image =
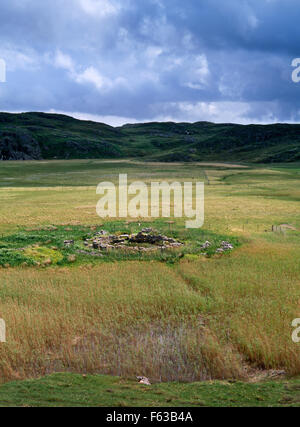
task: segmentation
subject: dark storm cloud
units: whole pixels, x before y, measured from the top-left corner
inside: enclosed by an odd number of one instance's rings
[[[247,122],[298,121],[300,108],[300,86],[291,81],[291,60],[300,56],[300,28],[297,21],[300,6],[296,0],[189,0],[85,0],[11,0],[0,4],[0,57],[7,62],[7,82],[0,85],[0,110],[13,111],[37,110],[66,112],[81,117],[90,117],[116,124],[129,120],[201,120]]]

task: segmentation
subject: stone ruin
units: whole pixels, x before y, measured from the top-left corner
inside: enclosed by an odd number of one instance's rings
[[[135,234],[110,234],[108,231],[104,230],[97,232],[91,237],[84,240],[85,250],[78,250],[77,253],[98,257],[102,257],[103,253],[118,250],[128,252],[138,252],[149,253],[158,251],[173,250],[179,249],[183,247],[184,243],[159,233],[155,230],[151,228],[145,228]],[[217,249],[213,249],[214,253],[220,255],[233,250],[234,246],[230,243],[224,240]],[[207,241],[199,246],[202,251],[201,255],[206,255],[208,251],[214,247],[213,243]],[[64,243],[65,247],[70,247],[74,245],[75,241],[73,240],[65,240]]]
[[[224,241],[222,243],[221,241],[220,249],[219,247],[216,251],[216,254],[221,254],[234,249],[234,247],[231,243]],[[208,241],[206,241],[202,246],[201,244],[201,249],[203,250],[207,250],[213,245]]]
[[[98,232],[92,238],[84,240],[84,244],[87,249],[99,250],[104,252],[114,250],[119,250],[135,252],[152,252],[160,250],[164,250],[177,249],[182,247],[183,243],[158,233],[154,230],[150,228],[147,228],[136,234],[125,234],[121,235],[111,234],[104,230]]]

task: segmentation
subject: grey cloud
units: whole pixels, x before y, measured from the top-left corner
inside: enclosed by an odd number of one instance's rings
[[[139,121],[158,119],[193,120],[270,121],[298,121],[300,108],[300,86],[291,81],[291,59],[300,56],[298,44],[300,33],[297,18],[300,6],[297,0],[201,0],[95,0],[56,0],[40,2],[36,0],[12,0],[0,4],[0,58],[6,59],[8,72],[7,83],[0,85],[0,110],[13,111],[27,111],[31,110],[76,112],[83,115],[92,115],[112,121],[111,116],[130,118]]]

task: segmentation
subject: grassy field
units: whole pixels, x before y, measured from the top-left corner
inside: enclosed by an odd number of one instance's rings
[[[218,381],[191,383],[165,383],[155,384],[150,387],[138,385],[133,379],[127,379],[108,376],[90,375],[84,376],[76,374],[58,373],[43,378],[9,383],[0,386],[0,407],[13,407],[17,406],[26,407],[119,407],[245,407],[298,407],[300,403],[300,384],[299,380],[265,382],[255,384],[237,381],[238,382]]]
[[[102,181],[117,181],[119,173],[128,173],[130,181],[189,180],[206,182],[205,223],[197,239],[224,238],[237,242],[235,250],[225,256],[186,256],[171,263],[163,259],[117,259],[80,260],[70,265],[64,263],[47,267],[27,266],[0,268],[0,315],[7,323],[7,343],[0,345],[0,379],[4,382],[34,378],[58,372],[67,372],[36,381],[11,383],[0,386],[0,401],[4,404],[81,404],[168,405],[172,406],[189,404],[202,405],[263,405],[296,404],[300,400],[289,395],[289,387],[295,392],[298,382],[287,378],[300,375],[300,346],[292,342],[292,320],[300,316],[300,190],[299,185],[300,165],[250,166],[215,164],[150,164],[131,161],[74,160],[70,161],[16,162],[0,162],[0,241],[7,243],[26,231],[51,225],[58,229],[59,236],[72,236],[81,228],[99,227],[103,222],[96,214],[96,185]],[[70,373],[112,375],[126,378],[141,375],[149,377],[155,384],[149,391],[139,395],[139,385],[108,377],[88,377],[85,399],[68,395],[85,380]],[[100,381],[104,389],[116,387],[116,392],[97,400],[92,391]],[[235,380],[234,386],[225,383],[192,383],[213,380]],[[174,225],[174,231],[185,234],[183,219]],[[285,372],[284,382],[253,383],[283,376]],[[130,387],[132,400],[127,400],[121,390]],[[141,227],[149,224],[149,219],[141,220]],[[157,225],[167,231],[167,224],[162,222]],[[211,397],[205,399],[205,393],[211,393]]]

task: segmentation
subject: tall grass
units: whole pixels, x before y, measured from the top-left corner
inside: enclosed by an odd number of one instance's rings
[[[202,322],[201,312],[205,303],[200,293],[194,291],[173,271],[160,263],[133,263],[106,264],[91,269],[83,268],[78,271],[65,269],[50,269],[46,271],[22,270],[1,271],[0,278],[1,317],[7,321],[7,343],[0,346],[0,377],[5,380],[45,374],[54,371],[98,372],[122,375],[148,375],[157,380],[196,380],[239,375],[231,362],[235,359],[229,350],[220,347],[216,339]]]
[[[243,247],[229,258],[218,260],[213,260],[205,264],[193,263],[181,264],[178,270],[181,276],[192,285],[194,290],[205,296],[207,309],[209,313],[209,327],[222,343],[229,343],[242,356],[245,364],[264,369],[284,369],[291,374],[300,374],[300,349],[291,339],[291,321],[300,315],[300,274],[299,263],[300,249],[296,246],[292,247],[288,244],[284,243],[272,245],[264,241],[260,241]]]
[[[250,366],[265,369],[285,369],[291,374],[300,374],[299,347],[291,341],[291,320],[299,316],[300,286],[300,271],[294,261],[300,254],[300,250],[288,248],[283,244],[277,248],[265,243],[248,245],[230,257],[203,261],[184,261],[172,268],[156,262],[123,262],[90,268],[70,269],[49,269],[45,271],[25,270],[2,270],[0,274],[1,317],[7,322],[7,343],[0,346],[0,376],[5,380],[49,373],[55,371],[95,372],[119,375],[146,375],[157,381],[181,380],[186,381],[247,377],[246,368]]]
[[[268,232],[274,224],[288,223],[300,228],[298,170],[269,171],[265,168],[242,170],[223,168],[209,168],[210,186],[206,187],[205,229],[213,233],[244,237],[245,244],[230,256],[210,259],[204,258],[182,260],[179,265],[170,266],[157,262],[124,261],[84,267],[37,269],[0,269],[0,316],[7,322],[7,344],[0,344],[0,377],[2,381],[41,375],[56,371],[95,372],[121,375],[146,375],[157,381],[178,380],[187,381],[229,378],[246,378],[250,369],[284,369],[291,374],[300,374],[300,349],[291,339],[291,321],[300,315],[300,265],[299,232],[278,235]],[[118,172],[129,173],[132,179],[203,180],[203,170],[199,165],[135,166],[96,163],[91,168],[86,161],[78,166],[75,160],[72,164],[67,162],[43,164],[37,163],[24,164],[25,178],[19,165],[7,163],[1,171],[0,206],[0,236],[17,230],[18,226],[37,226],[50,223],[95,224],[102,222],[96,215],[96,185],[102,180],[114,180]]]

